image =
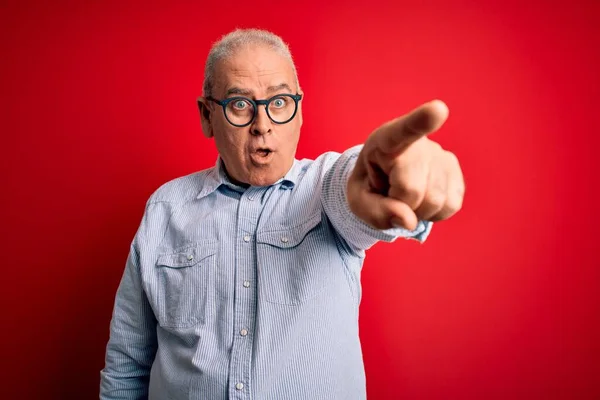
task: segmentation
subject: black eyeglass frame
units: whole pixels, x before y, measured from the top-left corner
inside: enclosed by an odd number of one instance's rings
[[[295,94],[281,93],[283,94],[278,94],[268,99],[256,100],[241,96],[232,97],[222,100],[218,100],[210,96],[209,95],[206,99],[215,103],[221,106],[225,117],[230,124],[236,127],[245,127],[253,123],[256,118],[258,111],[258,105],[264,105],[268,118],[274,123],[280,125],[288,123],[293,120],[298,110],[298,103],[302,98],[301,94]],[[252,117],[248,123],[242,124],[235,124],[227,116],[226,108],[228,104],[237,100],[247,101],[253,106],[254,112]],[[290,118],[283,122],[275,121],[271,116],[269,112],[269,104],[276,99],[281,97],[288,97],[294,100],[295,106],[294,112]],[[201,105],[199,100],[198,102],[199,106]]]

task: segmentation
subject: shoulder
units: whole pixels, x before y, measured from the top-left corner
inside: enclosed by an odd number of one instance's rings
[[[302,159],[297,162],[298,173],[297,175],[300,180],[303,178],[314,179],[322,179],[326,173],[332,169],[336,163],[346,164],[356,159],[363,145],[358,145],[348,149],[343,152],[330,151],[322,153],[315,159]]]
[[[334,151],[330,151],[323,153],[314,159],[310,159],[306,158],[298,160],[295,166],[297,169],[297,176],[301,179],[307,177],[313,177],[316,175],[322,175],[326,171],[339,159],[342,154]]]
[[[302,160],[302,162],[307,161],[312,168],[324,168],[326,169],[330,167],[339,160],[349,158],[353,158],[357,157],[361,150],[364,145],[360,144],[349,148],[342,152],[330,151],[323,153],[314,160]]]
[[[175,211],[180,208],[186,203],[193,201],[206,184],[210,181],[214,168],[211,168],[173,179],[163,184],[156,189],[147,200],[143,217],[136,236],[136,240],[146,244],[151,243],[155,240],[159,240],[165,232],[168,222]]]
[[[154,191],[148,200],[148,204],[163,203],[169,203],[176,204],[185,203],[194,200],[205,186],[213,177],[215,168],[213,167],[173,179],[163,184]]]

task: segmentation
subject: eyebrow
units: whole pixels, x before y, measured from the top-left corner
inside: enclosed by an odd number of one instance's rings
[[[275,86],[271,86],[267,88],[267,92],[272,93],[270,92],[275,92],[285,89],[290,92],[293,91],[287,83],[282,83],[280,84]]]
[[[225,95],[227,97],[231,95],[232,94],[243,95],[247,95],[245,96],[251,95],[252,92],[251,91],[247,89],[242,89],[237,87],[233,87],[229,89],[228,89]]]
[[[250,96],[252,95],[252,91],[248,89],[245,89],[237,87],[232,87],[226,91],[225,97],[227,97],[233,94],[239,95]],[[290,87],[287,83],[283,83],[274,86],[270,86],[267,88],[267,92],[270,93],[279,91],[285,89],[291,93],[292,91]]]

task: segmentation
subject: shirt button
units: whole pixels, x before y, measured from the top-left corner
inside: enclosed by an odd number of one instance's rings
[[[251,236],[247,235],[243,237],[243,239],[245,242],[249,242],[251,238],[249,237]]]
[[[194,257],[191,253],[190,255],[188,255],[187,259],[190,261],[192,261]]]
[[[284,236],[285,237],[281,237],[281,242],[286,243],[288,243],[289,239],[288,238]]]
[[[247,197],[249,201],[253,201],[255,199],[251,196],[249,196]]]
[[[244,384],[240,382],[241,383],[237,383],[235,387],[236,387],[237,390],[242,390],[244,388]]]
[[[243,284],[244,287],[246,288],[250,287],[250,282],[248,281],[244,281]]]
[[[248,330],[247,329],[243,329],[240,331],[240,335],[242,336],[246,336],[248,334]]]

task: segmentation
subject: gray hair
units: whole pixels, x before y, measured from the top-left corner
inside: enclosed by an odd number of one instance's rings
[[[219,61],[232,56],[239,49],[251,45],[263,45],[277,52],[289,60],[292,66],[297,86],[299,87],[297,72],[291,53],[287,44],[280,37],[275,34],[265,30],[255,29],[237,29],[225,35],[221,39],[214,43],[208,55],[205,67],[203,89],[203,97],[211,96],[214,84],[215,68]]]

